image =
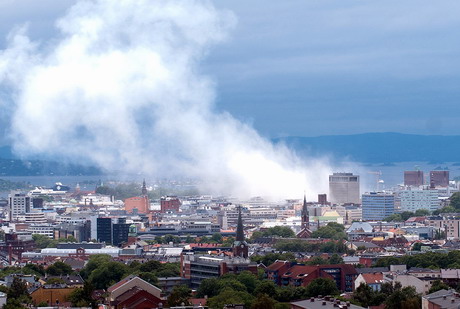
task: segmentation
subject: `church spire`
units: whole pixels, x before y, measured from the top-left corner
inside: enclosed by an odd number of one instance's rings
[[[241,210],[241,206],[238,206],[238,218],[236,234],[236,238],[233,244],[233,256],[236,257],[240,257],[247,258],[248,256],[248,245],[245,240],[244,234],[242,217]]]
[[[142,191],[142,195],[145,196],[147,195],[147,191],[145,179],[143,181]]]
[[[244,241],[244,233],[242,217],[241,210],[241,206],[238,206],[238,218],[236,234],[236,241]]]
[[[302,228],[309,228],[309,214],[307,205],[306,196],[305,192],[304,191],[304,196],[303,205],[301,213],[301,224]]]

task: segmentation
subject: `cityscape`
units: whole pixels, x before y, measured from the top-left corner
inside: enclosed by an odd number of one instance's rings
[[[434,5],[427,1],[354,2],[348,0],[263,2],[257,1],[104,0],[18,1],[0,0],[0,261],[0,307],[6,309],[456,309],[460,308],[460,170],[459,99],[458,36],[460,2],[448,1]]]

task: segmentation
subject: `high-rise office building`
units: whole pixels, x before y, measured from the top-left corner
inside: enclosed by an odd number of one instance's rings
[[[424,175],[423,171],[404,171],[404,185],[407,186],[412,186],[416,187],[424,185]]]
[[[18,219],[18,216],[23,215],[30,212],[31,206],[31,200],[29,196],[19,191],[11,191],[8,197],[9,211],[9,217],[10,221],[14,221]]]
[[[106,217],[100,217],[102,218],[97,218],[97,240],[100,242],[104,242],[108,244],[112,244],[112,218]]]
[[[360,204],[360,185],[359,176],[352,173],[332,173],[334,174],[329,176],[329,192],[330,202],[334,204],[343,204],[347,203]]]
[[[362,216],[363,220],[372,221],[380,221],[387,217],[391,215],[395,212],[395,198],[394,194],[390,193],[382,192],[371,192],[362,195]]]
[[[399,191],[398,195],[400,202],[400,207],[401,211],[406,211],[415,212],[416,210],[423,209],[429,210],[431,212],[438,209],[440,206],[440,201],[438,197],[438,190],[432,189],[426,190],[405,190]]]
[[[430,186],[433,187],[448,187],[449,185],[449,171],[443,171],[430,171]]]
[[[114,219],[107,217],[97,218],[97,240],[101,242],[105,242],[107,244],[111,244],[117,246],[121,245],[123,243],[128,241],[129,227],[131,225],[126,223],[126,218],[118,218],[117,223],[114,223]]]

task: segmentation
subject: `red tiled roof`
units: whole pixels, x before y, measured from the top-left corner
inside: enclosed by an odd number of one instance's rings
[[[304,276],[309,274],[318,270],[319,269],[315,266],[308,266],[300,265],[296,265],[292,267],[291,267],[287,272],[282,275],[282,277],[286,278],[290,277],[291,278],[305,277]]]
[[[383,274],[381,273],[368,273],[366,274],[362,274],[362,275],[364,279],[367,284],[382,283],[383,283]]]
[[[288,263],[290,262],[287,261],[278,261],[278,260],[276,261],[265,269],[269,270],[274,271],[278,270],[283,266]]]

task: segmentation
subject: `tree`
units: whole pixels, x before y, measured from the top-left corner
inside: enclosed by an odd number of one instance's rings
[[[419,217],[426,216],[427,216],[431,214],[431,212],[429,210],[425,209],[417,209],[415,212],[415,216],[421,216]]]
[[[2,307],[5,309],[21,309],[26,308],[25,304],[26,305],[31,303],[31,299],[27,289],[27,285],[26,282],[16,277],[15,277],[10,287],[7,292],[7,303]]]
[[[275,307],[276,301],[266,294],[259,294],[253,303],[251,307],[251,309],[275,309]]]
[[[199,288],[198,286],[196,297],[198,298],[202,298],[206,296],[209,298],[213,297],[219,294],[219,290],[218,281],[220,281],[216,278],[209,278],[202,281],[201,282]]]
[[[219,309],[223,308],[227,304],[244,304],[246,308],[250,308],[254,298],[252,295],[246,292],[236,291],[230,288],[226,288],[217,295],[213,297],[208,299],[207,305],[212,309]]]
[[[335,253],[335,254],[332,255],[329,260],[329,264],[343,264],[343,262],[344,262],[342,257]]]
[[[325,226],[320,228],[312,233],[311,236],[313,238],[335,239],[337,240],[342,239],[346,239],[347,237],[345,232],[343,231],[345,230],[343,225],[334,222],[330,222]]]
[[[211,236],[211,240],[217,243],[222,243],[222,235],[219,233],[215,233]]]
[[[403,220],[400,214],[395,214],[397,213],[393,214],[383,219],[383,221],[390,222],[402,222]]]
[[[63,279],[54,277],[55,278],[49,278],[46,282],[45,284],[50,285],[65,284],[65,281]]]
[[[254,291],[254,295],[266,294],[267,295],[276,295],[277,287],[274,283],[273,281],[265,280],[258,285]]]
[[[227,288],[230,288],[235,291],[242,291],[246,292],[247,290],[244,284],[235,279],[229,278],[224,278],[226,279],[219,280],[217,286],[218,284],[219,291],[221,291]]]
[[[71,266],[67,264],[60,261],[57,261],[46,269],[46,273],[53,276],[68,275],[72,273],[73,271]]]
[[[416,242],[418,243],[414,243],[412,247],[412,251],[421,251],[422,243]]]
[[[385,309],[410,309],[421,308],[421,298],[417,293],[414,287],[411,286],[402,288],[401,284],[398,282],[396,282],[393,287],[393,292],[386,297],[385,304]]]
[[[295,237],[295,233],[294,232],[290,227],[284,226],[276,226],[266,229],[268,230],[262,231],[262,236],[265,237],[276,236],[284,238],[290,238]]]
[[[26,264],[22,269],[22,272],[25,274],[32,274],[36,275],[41,276],[45,275],[45,270],[43,266],[41,265],[40,265],[29,263],[30,264]]]
[[[449,206],[455,209],[455,210],[459,210],[460,208],[460,192],[456,192],[449,198],[450,202]]]
[[[154,273],[146,272],[142,272],[138,274],[139,278],[140,278],[153,285],[158,286],[158,277],[153,274]]]
[[[26,282],[24,280],[17,278],[19,277],[14,277],[13,281],[8,291],[7,296],[8,299],[18,299],[24,296],[29,297],[29,295]]]
[[[261,263],[267,266],[268,266],[272,264],[277,260],[284,260],[295,261],[295,255],[289,252],[287,253],[282,253],[284,254],[278,253],[269,253],[265,255],[261,256],[259,255],[255,255],[251,256],[251,261],[258,263]]]
[[[100,267],[105,264],[110,262],[112,260],[111,256],[104,254],[96,254],[98,255],[94,255],[90,256],[89,260],[86,266],[81,270],[80,275],[85,279],[89,278],[89,277],[92,272]]]
[[[353,291],[352,299],[357,302],[363,307],[368,307],[372,305],[373,305],[373,300],[375,297],[374,292],[370,286],[366,284],[361,284],[360,286],[356,288],[354,292]]]
[[[448,290],[451,288],[446,284],[440,280],[436,280],[434,281],[433,281],[432,285],[428,293],[429,294],[430,294],[443,289]]]
[[[121,280],[129,271],[128,266],[124,264],[119,262],[115,262],[111,261],[112,262],[105,263],[101,265],[96,269],[92,271],[89,277],[89,281],[94,285],[96,289],[106,289],[110,286]]]
[[[248,271],[243,271],[237,276],[237,280],[243,284],[246,288],[248,292],[252,294],[259,284],[260,283],[258,279],[255,275]]]
[[[192,297],[192,293],[191,289],[186,286],[182,285],[178,286],[175,286],[172,291],[168,298],[167,302],[170,307],[174,306],[185,305],[190,305],[189,299]]]
[[[320,256],[316,256],[312,258],[308,263],[308,265],[318,265],[327,264],[327,261],[321,257]]]
[[[161,268],[161,264],[159,261],[151,260],[147,262],[142,264],[139,268],[140,271],[143,272],[153,272],[158,270]]]
[[[340,293],[338,289],[334,280],[327,278],[317,278],[312,281],[306,288],[306,293],[307,297],[316,297],[319,295],[337,295]]]

